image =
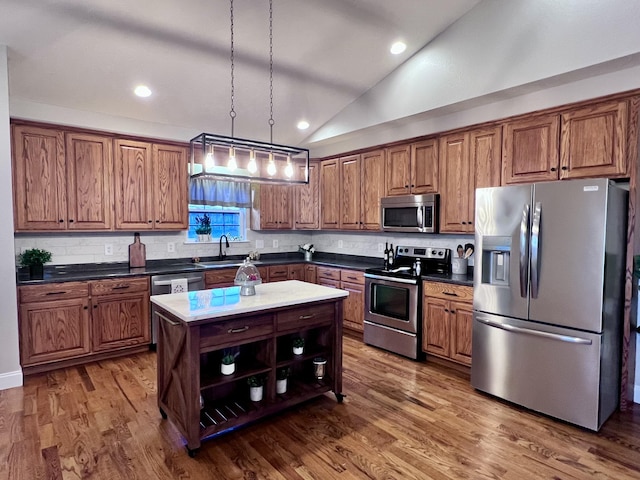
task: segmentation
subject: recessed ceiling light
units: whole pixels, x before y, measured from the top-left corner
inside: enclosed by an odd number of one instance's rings
[[[298,122],[297,127],[298,129],[302,130],[306,130],[310,125],[307,121],[303,120],[302,120]]]
[[[393,43],[390,49],[390,52],[395,55],[399,54],[405,51],[406,47],[405,43],[401,41],[400,41]]]
[[[145,85],[139,85],[135,87],[134,92],[137,96],[142,97],[149,97],[152,93],[152,91]]]

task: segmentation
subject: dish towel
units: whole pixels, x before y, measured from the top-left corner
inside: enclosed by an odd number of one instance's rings
[[[180,293],[187,292],[188,290],[188,280],[185,278],[180,278],[178,279],[172,279],[171,282],[171,293]]]

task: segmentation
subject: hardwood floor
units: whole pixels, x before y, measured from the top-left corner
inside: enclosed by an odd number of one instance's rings
[[[482,478],[531,479],[640,479],[640,405],[623,414],[616,412],[597,434],[538,415],[494,399],[473,390],[466,375],[441,366],[410,361],[364,345],[360,341],[347,337],[344,343],[344,404],[340,404],[329,394],[287,412],[205,442],[194,460],[188,456],[181,437],[168,421],[161,420],[156,404],[155,354],[150,352],[123,359],[109,360],[28,377],[23,387],[0,392],[0,479],[274,479],[478,479]]]

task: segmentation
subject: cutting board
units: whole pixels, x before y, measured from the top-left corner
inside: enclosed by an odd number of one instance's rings
[[[138,267],[144,267],[146,263],[146,248],[144,244],[140,240],[140,234],[135,232],[134,237],[134,243],[129,245],[129,264],[131,268]]]

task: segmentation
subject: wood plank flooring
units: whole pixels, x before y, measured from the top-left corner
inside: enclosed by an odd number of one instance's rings
[[[24,387],[0,391],[0,479],[111,479],[268,479],[272,480],[379,479],[391,480],[420,479],[640,479],[640,406],[614,415],[597,434],[532,413],[473,391],[465,374],[426,362],[414,362],[364,345],[358,340],[346,337],[344,344],[344,404],[338,404],[331,393],[287,412],[205,442],[194,460],[188,456],[181,437],[169,422],[161,419],[156,404],[155,353],[149,352],[122,359],[103,361],[26,378]]]

